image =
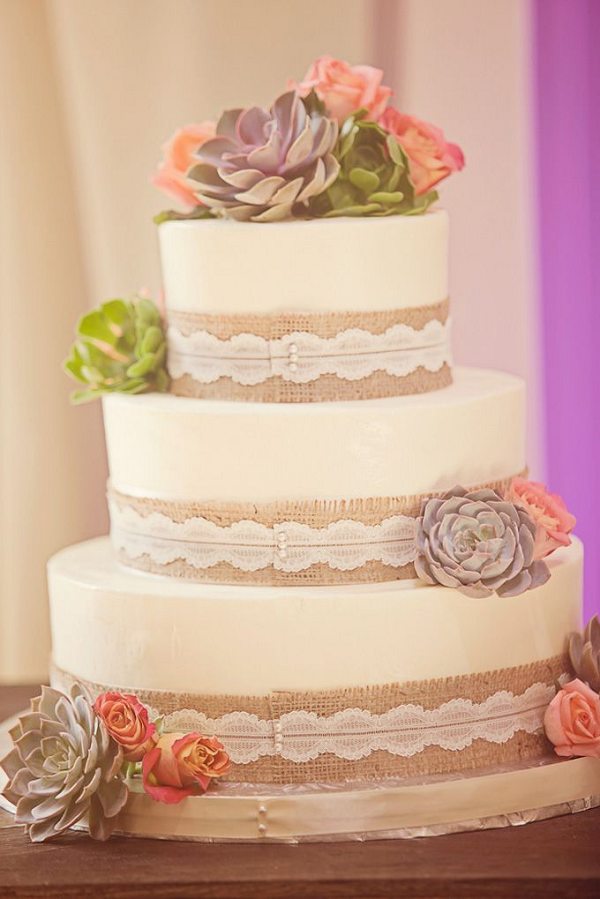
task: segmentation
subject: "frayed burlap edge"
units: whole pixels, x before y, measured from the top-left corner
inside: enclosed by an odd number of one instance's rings
[[[433,497],[442,497],[448,490],[433,490],[426,493],[389,497],[375,497],[325,500],[319,499],[280,500],[271,502],[199,501],[167,500],[148,497],[135,497],[116,490],[108,483],[108,499],[122,508],[131,508],[144,517],[159,512],[178,524],[193,518],[203,518],[224,528],[240,521],[252,521],[271,527],[291,521],[315,528],[325,527],[334,522],[346,519],[358,521],[366,525],[376,525],[394,515],[418,516],[424,501]],[[527,469],[509,477],[480,483],[473,486],[461,485],[471,492],[489,488],[502,496],[516,477],[526,477]]]
[[[171,381],[171,393],[178,396],[211,400],[240,401],[270,403],[304,403],[346,401],[388,398],[396,396],[421,394],[441,389],[452,384],[452,373],[449,365],[445,362],[439,370],[433,372],[421,367],[403,377],[398,377],[381,370],[359,380],[345,380],[334,374],[326,374],[305,384],[288,381],[279,376],[273,376],[256,385],[243,385],[223,376],[213,383],[201,383],[188,374]]]
[[[395,309],[380,311],[355,311],[308,313],[282,313],[262,315],[252,314],[225,315],[219,314],[203,314],[172,310],[167,311],[168,325],[176,327],[185,337],[197,331],[206,331],[221,340],[227,340],[236,335],[249,333],[269,340],[276,340],[296,332],[307,332],[324,339],[333,338],[343,331],[356,328],[375,334],[382,334],[394,325],[403,324],[420,331],[429,321],[437,320],[445,324],[449,315],[449,298],[439,302],[418,307]]]
[[[381,714],[401,705],[412,703],[431,710],[455,698],[469,699],[478,704],[500,690],[507,690],[518,696],[537,682],[553,686],[561,675],[571,671],[567,656],[559,655],[547,659],[519,666],[480,673],[420,681],[322,691],[278,691],[265,696],[205,695],[186,692],[144,690],[128,685],[102,684],[85,680],[52,666],[52,684],[66,690],[74,683],[82,685],[93,698],[106,690],[135,693],[141,701],[164,715],[183,709],[196,709],[213,719],[234,711],[243,711],[268,720],[276,720],[289,711],[300,710],[312,712],[318,716],[327,716],[346,709],[357,708]],[[465,771],[544,758],[551,747],[542,732],[530,734],[519,730],[511,739],[499,744],[479,739],[463,750],[446,750],[433,745],[408,759],[379,749],[360,760],[345,760],[328,753],[307,762],[295,763],[278,756],[268,756],[244,765],[234,764],[227,779],[239,782],[272,783],[331,783],[345,780],[461,773]]]
[[[181,559],[165,564],[155,562],[146,554],[136,557],[130,556],[121,548],[117,553],[119,562],[126,567],[153,574],[168,576],[200,583],[234,585],[239,584],[265,586],[323,586],[377,583],[414,578],[416,574],[414,564],[410,563],[399,568],[387,565],[379,561],[370,561],[357,568],[349,570],[334,569],[323,563],[315,564],[302,571],[286,571],[270,566],[254,571],[246,571],[236,568],[227,562],[223,562],[204,569],[194,567]]]

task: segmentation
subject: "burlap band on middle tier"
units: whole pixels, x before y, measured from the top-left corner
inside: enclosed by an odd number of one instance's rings
[[[172,381],[171,391],[178,395],[210,399],[274,402],[316,402],[378,398],[429,392],[451,384],[449,325],[449,303],[448,299],[427,306],[371,312],[287,313],[272,315],[209,315],[170,310],[168,316],[168,366]]]
[[[140,498],[109,490],[112,542],[122,564],[149,572],[209,583],[276,585],[327,585],[373,583],[415,577],[417,519],[424,499],[437,494],[324,501],[308,500],[267,503],[189,502]],[[503,494],[512,477],[471,488],[489,487]]]
[[[198,732],[219,737],[234,762],[228,780],[259,783],[323,783],[370,778],[435,776],[530,762],[546,757],[551,749],[543,733],[543,715],[555,692],[557,679],[570,671],[567,658],[559,655],[525,665],[493,671],[437,679],[323,691],[282,691],[263,696],[210,695],[137,689],[134,685],[105,684],[87,681],[55,668],[52,673],[53,686],[66,690],[76,681],[94,697],[107,690],[133,693],[157,715],[164,715],[164,729],[173,732]]]

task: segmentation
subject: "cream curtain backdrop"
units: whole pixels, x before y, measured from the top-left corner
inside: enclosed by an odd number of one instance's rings
[[[69,384],[59,369],[79,313],[102,299],[147,287],[155,294],[161,284],[152,216],[165,204],[147,180],[158,159],[160,145],[176,126],[214,116],[222,107],[268,101],[289,76],[301,77],[309,61],[321,53],[385,65],[401,105],[445,126],[449,136],[464,145],[470,167],[443,192],[453,219],[453,296],[457,309],[457,354],[463,363],[497,365],[531,377],[537,361],[528,355],[533,336],[529,262],[530,229],[523,153],[528,144],[524,53],[527,3],[515,0],[243,0],[0,0],[0,315],[2,334],[0,397],[0,681],[33,681],[45,677],[49,649],[45,561],[59,547],[107,530],[104,494],[106,471],[99,405],[74,409],[68,406]]]

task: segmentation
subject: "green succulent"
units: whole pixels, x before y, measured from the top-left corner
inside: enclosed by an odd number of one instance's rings
[[[161,212],[154,216],[153,220],[155,224],[159,225],[165,222],[172,221],[198,220],[205,219],[210,219],[214,218],[212,211],[205,206],[199,205],[190,212],[183,213],[172,210],[166,210]]]
[[[64,365],[65,371],[79,382],[87,385],[86,389],[75,391],[71,398],[73,403],[82,403],[109,392],[121,392],[135,394],[151,391],[163,392],[168,388],[169,378],[165,367],[166,351],[166,342],[160,314],[154,303],[148,299],[138,297],[131,300],[115,299],[107,301],[81,318],[77,327],[77,338]]]
[[[312,216],[323,217],[346,216],[383,216],[397,214],[411,215],[423,213],[438,198],[435,190],[421,196],[415,196],[415,190],[409,176],[409,168],[406,154],[394,136],[387,133],[378,123],[365,119],[366,111],[362,110],[344,121],[334,153],[340,164],[340,172],[334,183],[325,191],[310,202],[309,211]]]

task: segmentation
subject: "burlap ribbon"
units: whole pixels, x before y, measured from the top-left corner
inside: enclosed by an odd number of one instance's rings
[[[78,682],[94,697],[107,690],[135,693],[142,702],[161,715],[169,716],[182,710],[198,711],[210,719],[219,719],[232,713],[244,712],[272,725],[272,753],[244,764],[234,763],[228,779],[234,781],[265,783],[330,783],[348,780],[388,777],[414,777],[451,774],[535,760],[547,756],[549,745],[542,728],[543,715],[559,677],[570,671],[568,658],[560,655],[525,665],[480,673],[420,681],[322,691],[277,691],[265,696],[206,695],[191,693],[139,689],[134,686],[92,682],[56,668],[52,670],[52,685],[64,690]],[[331,752],[315,753],[315,757],[299,762],[285,758],[284,743],[278,724],[291,712],[299,710],[323,719],[341,712],[357,709],[380,715],[402,706],[416,707],[425,710],[442,710],[446,704],[460,699],[480,705],[498,694],[505,704],[487,720],[488,735],[470,740],[464,738],[465,727],[460,715],[456,715],[455,733],[444,739],[459,748],[446,748],[434,739],[420,751],[408,756],[380,749],[354,759],[344,758]],[[537,700],[526,716],[528,723],[515,726],[514,732],[496,736],[502,729],[502,718],[513,714],[513,705],[531,690],[545,694],[545,701]],[[417,710],[413,727],[418,732],[419,718]],[[227,747],[227,737],[220,733],[216,733]],[[167,724],[168,730],[186,730]]]
[[[410,532],[412,520],[419,515],[423,501],[431,496],[442,495],[444,491],[411,496],[363,498],[325,501],[319,500],[282,501],[269,503],[199,502],[172,501],[131,496],[109,489],[113,543],[121,564],[148,572],[208,583],[275,585],[333,585],[383,582],[416,577],[410,551],[410,536],[402,541],[401,532]],[[334,535],[329,550],[325,545],[320,561],[306,563],[300,571],[278,566],[277,559],[294,550],[280,542],[290,523],[314,529],[316,534],[336,522],[359,522],[374,531],[392,523],[396,542],[368,531],[364,536],[364,557],[352,567],[336,565],[332,558],[340,553]],[[214,548],[214,540],[230,540],[226,529],[241,522],[251,522],[273,530],[272,560],[248,570],[227,560],[227,551],[201,564],[191,562],[196,548],[202,546],[203,539]],[[210,522],[219,536],[209,537],[164,535],[164,525]],[[475,486],[471,489],[489,488],[503,494],[512,481],[511,477]],[[249,553],[253,549],[240,543],[237,554]],[[349,539],[347,552],[361,552],[361,545],[353,547]],[[378,538],[385,549],[375,558]],[[166,546],[167,556],[161,553]]]
[[[269,315],[211,315],[169,311],[169,366],[172,377],[171,390],[178,395],[208,399],[258,401],[263,402],[317,402],[377,398],[429,392],[449,385],[452,380],[446,329],[436,345],[428,344],[425,329],[429,323],[447,324],[450,302],[446,299],[437,303],[420,307],[371,312],[300,313]],[[327,372],[310,379],[302,378],[303,365],[314,364],[310,351],[296,345],[305,338],[318,338],[329,341],[344,333],[363,332],[374,337],[392,331],[397,326],[404,326],[414,332],[412,343],[398,345],[394,350],[368,352],[370,369],[364,376],[343,377],[340,372]],[[268,342],[264,358],[266,376],[258,383],[241,383],[227,372],[229,364],[239,351],[233,347],[212,349],[194,357],[193,353],[187,357],[180,343],[196,333],[206,334],[224,342],[241,335],[250,335]],[[275,346],[289,353],[286,359],[270,357]],[[331,357],[343,355],[352,359],[352,350],[344,353],[334,349]],[[399,358],[406,363],[401,371],[398,367]],[[390,360],[395,361],[392,371],[388,370]],[[364,347],[356,356],[365,355]]]

